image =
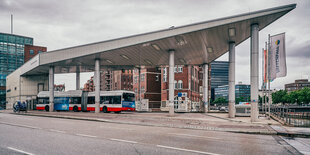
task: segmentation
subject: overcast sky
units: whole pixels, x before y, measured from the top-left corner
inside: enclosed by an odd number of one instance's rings
[[[310,0],[304,0],[238,0],[148,0],[135,0],[125,1],[113,0],[109,1],[103,0],[64,0],[60,1],[40,0],[0,0],[0,32],[10,33],[10,14],[14,14],[14,34],[28,36],[34,38],[34,44],[47,47],[48,51],[110,39],[162,29],[168,28],[172,26],[178,26],[249,12],[288,4],[297,3],[297,8],[273,23],[266,28],[260,31],[260,40],[259,49],[265,47],[264,43],[267,39],[268,34],[286,33],[287,67],[287,77],[279,78],[272,82],[272,88],[280,89],[284,89],[284,84],[294,82],[295,79],[305,78],[309,79],[310,75],[310,9]],[[246,84],[250,84],[250,41],[249,39],[236,47],[236,83],[240,81]],[[55,84],[66,83],[66,90],[75,88],[74,74],[57,75],[55,78]],[[91,74],[81,74],[81,87],[85,83]],[[228,60],[227,53],[217,60]]]

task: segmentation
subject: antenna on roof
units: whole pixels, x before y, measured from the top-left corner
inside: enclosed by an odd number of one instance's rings
[[[13,14],[11,14],[11,34],[13,34]]]

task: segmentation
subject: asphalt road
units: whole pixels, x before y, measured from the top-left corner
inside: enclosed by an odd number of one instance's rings
[[[260,154],[279,154],[283,155],[290,154],[297,154],[299,153],[278,136],[258,135],[241,134],[224,132],[183,129],[145,126],[87,121],[28,116],[8,114],[0,113],[0,154],[75,154],[162,154],[224,154]]]

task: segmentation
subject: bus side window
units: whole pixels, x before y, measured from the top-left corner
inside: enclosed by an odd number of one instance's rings
[[[113,104],[121,104],[121,96],[113,96]]]
[[[107,96],[101,96],[100,99],[100,103],[103,104],[109,104],[109,101],[107,100]]]
[[[88,97],[88,101],[87,104],[95,104],[95,97]]]

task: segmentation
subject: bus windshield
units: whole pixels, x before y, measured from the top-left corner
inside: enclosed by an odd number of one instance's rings
[[[135,98],[134,94],[130,93],[124,93],[123,95],[124,101],[128,101],[131,102],[135,100]]]

